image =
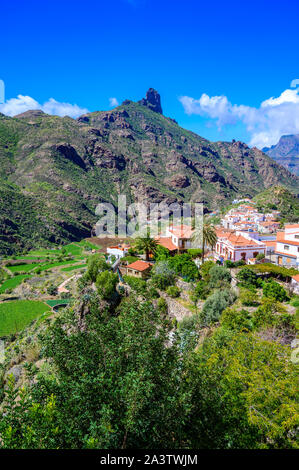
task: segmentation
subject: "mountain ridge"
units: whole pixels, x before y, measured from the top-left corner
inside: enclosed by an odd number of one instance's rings
[[[299,186],[299,178],[277,164],[257,148],[251,149],[243,142],[211,142],[190,131],[183,129],[172,119],[161,114],[162,108],[159,94],[154,90],[141,102],[126,100],[119,106],[109,111],[101,111],[84,114],[77,119],[48,115],[37,110],[29,111],[13,118],[0,115],[0,154],[2,173],[0,180],[0,221],[3,227],[0,236],[0,251],[8,252],[10,242],[19,249],[38,244],[62,243],[89,236],[92,228],[96,221],[95,208],[99,202],[109,202],[116,206],[118,194],[126,194],[128,202],[202,202],[209,211],[228,203],[237,196],[251,197],[274,184],[280,184],[295,192]],[[32,208],[32,220],[25,221],[20,208],[16,207],[12,220],[8,209],[13,195],[9,185],[14,185],[20,195]],[[30,235],[25,236],[22,227],[36,226],[36,230],[29,230]],[[17,220],[24,221],[18,226]]]
[[[266,147],[262,149],[266,154],[272,158],[281,165],[283,166],[293,173],[299,176],[299,134],[290,134],[281,136],[278,143],[270,147]]]

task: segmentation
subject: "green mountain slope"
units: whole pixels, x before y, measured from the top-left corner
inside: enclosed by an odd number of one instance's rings
[[[203,202],[208,209],[214,209],[229,202],[237,196],[253,196],[273,184],[281,184],[293,191],[298,191],[299,179],[277,164],[257,148],[252,149],[240,142],[210,142],[193,133],[181,128],[175,121],[162,115],[159,95],[153,90],[148,92],[147,98],[137,103],[127,100],[120,106],[110,111],[89,113],[75,120],[68,117],[49,116],[40,111],[29,111],[12,119],[0,114],[0,148],[1,174],[0,186],[2,197],[1,215],[0,252],[12,251],[17,247],[29,247],[36,244],[60,243],[88,236],[96,220],[94,213],[96,205],[103,200],[117,204],[117,194],[126,194],[128,201],[159,202],[165,199],[169,202],[186,201]]]
[[[272,209],[279,210],[283,219],[285,219],[289,222],[299,222],[299,199],[292,193],[285,188],[278,186],[274,186],[264,191],[258,195],[254,199],[260,208],[271,211]]]

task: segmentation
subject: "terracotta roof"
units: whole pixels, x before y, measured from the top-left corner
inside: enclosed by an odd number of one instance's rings
[[[173,226],[169,228],[169,231],[176,236],[180,238],[191,238],[193,231],[192,227],[187,225],[182,225],[184,224],[177,226]]]
[[[138,260],[126,266],[128,268],[129,268],[133,269],[137,271],[141,271],[141,272],[146,270],[151,267],[152,267],[152,264],[141,260]]]
[[[156,238],[157,244],[162,246],[169,250],[170,251],[177,250],[178,248],[177,246],[173,244],[171,237],[159,237],[161,238]]]
[[[288,257],[296,259],[296,256],[294,255],[288,254],[290,253],[280,252],[275,250],[275,253],[273,254],[278,254]]]
[[[299,246],[299,240],[298,242],[294,240],[285,239],[285,238],[280,236],[278,237],[277,235],[277,242],[284,243],[284,244],[289,245]]]
[[[127,251],[130,247],[130,245],[117,245],[115,246],[110,246],[107,248],[112,249],[117,249],[123,251]]]
[[[266,240],[262,242],[267,246],[275,246],[276,244],[276,240],[270,240],[272,241]]]
[[[246,238],[241,235],[237,235],[233,233],[229,234],[224,234],[226,233],[221,234],[221,235],[217,233],[218,238],[224,238],[228,240],[233,246],[255,246],[257,245],[262,248],[264,247],[252,239],[250,240]]]
[[[286,223],[285,228],[299,228],[299,224],[287,224]]]
[[[292,280],[293,279],[298,282],[299,282],[299,274],[292,276]]]

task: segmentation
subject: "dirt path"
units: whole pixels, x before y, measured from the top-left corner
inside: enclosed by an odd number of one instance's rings
[[[83,275],[81,274],[75,274],[61,283],[58,287],[58,293],[69,293],[69,291],[66,287],[67,284],[73,279],[78,279]]]

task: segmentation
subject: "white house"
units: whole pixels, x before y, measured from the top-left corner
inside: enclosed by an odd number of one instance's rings
[[[299,266],[299,224],[289,224],[285,226],[285,230],[277,233],[277,237],[275,253],[277,256],[277,263],[281,265],[286,265]]]
[[[257,255],[261,253],[265,255],[266,253],[266,246],[263,242],[251,238],[248,233],[242,232],[236,232],[230,233],[217,230],[217,237],[218,237],[215,249],[216,253],[215,258],[222,261],[226,260],[237,261],[242,260],[246,262],[252,258],[256,258]]]
[[[119,245],[107,247],[107,254],[110,256],[114,256],[118,259],[120,259],[126,256],[130,247],[130,245],[123,244],[119,244]]]
[[[169,245],[171,241],[171,246],[175,247],[179,251],[184,251],[191,247],[192,244],[191,239],[193,232],[192,226],[182,224],[182,225],[168,227],[165,232],[165,236],[159,238],[160,244],[164,244],[160,242],[164,240],[164,241],[169,243]]]

